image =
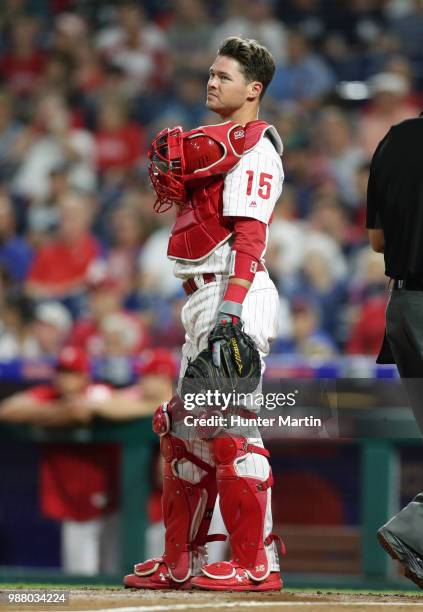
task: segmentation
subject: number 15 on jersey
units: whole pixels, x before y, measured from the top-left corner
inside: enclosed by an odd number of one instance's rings
[[[264,200],[269,199],[271,191],[271,182],[273,175],[263,172],[261,172],[259,176],[259,180],[258,184],[257,195]],[[246,195],[251,196],[253,192],[254,177],[255,173],[253,170],[247,170],[246,172],[248,179],[247,184],[247,188]]]

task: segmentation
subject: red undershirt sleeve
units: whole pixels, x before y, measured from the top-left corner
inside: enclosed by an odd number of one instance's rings
[[[232,251],[231,258],[230,277],[243,279],[252,283],[259,267],[261,258],[265,252],[267,239],[267,225],[264,223],[255,219],[246,217],[233,217],[234,229],[234,239],[231,247]],[[224,296],[222,301],[234,301],[242,304],[248,292],[248,288],[229,282]]]

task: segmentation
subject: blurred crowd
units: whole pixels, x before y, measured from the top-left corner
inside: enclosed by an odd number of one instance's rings
[[[382,338],[387,294],[383,257],[369,250],[365,225],[365,205],[369,163],[374,149],[391,125],[420,113],[423,90],[423,0],[217,0],[212,3],[201,0],[119,2],[87,0],[4,0],[0,7],[0,359],[54,357],[65,343],[84,350],[99,366],[98,378],[122,387],[130,382],[132,374],[124,363],[145,348],[180,346],[184,338],[179,316],[185,297],[165,253],[174,211],[158,215],[153,211],[154,195],[148,181],[146,155],[151,138],[163,127],[181,124],[185,129],[217,121],[205,108],[205,87],[209,68],[220,41],[231,34],[257,38],[272,51],[278,68],[262,104],[261,117],[276,126],[284,143],[285,185],[271,229],[266,265],[281,294],[280,334],[272,350],[286,354],[328,358],[343,354],[376,354]]]

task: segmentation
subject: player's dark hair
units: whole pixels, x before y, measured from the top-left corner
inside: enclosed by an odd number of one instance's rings
[[[224,40],[218,50],[218,55],[229,57],[237,60],[247,82],[256,81],[262,83],[263,87],[260,98],[262,98],[266,90],[274,75],[275,69],[275,63],[273,57],[266,47],[262,45],[254,39],[247,39],[233,36]]]

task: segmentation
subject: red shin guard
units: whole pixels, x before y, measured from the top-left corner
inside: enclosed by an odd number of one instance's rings
[[[171,578],[176,582],[183,582],[191,576],[198,556],[202,555],[204,545],[212,539],[221,539],[217,536],[211,539],[207,535],[214,508],[217,492],[215,476],[215,468],[204,462],[188,451],[184,441],[168,433],[161,440],[161,451],[165,460],[162,501],[164,520],[166,530],[165,543],[165,552],[163,559],[166,563]],[[206,473],[198,483],[194,484],[181,478],[178,474],[178,467],[177,463],[183,459],[188,460]]]
[[[273,542],[274,536],[269,536],[264,540],[264,527],[268,500],[267,489],[273,485],[271,470],[267,479],[256,477],[242,476],[236,468],[237,462],[251,452],[268,457],[268,451],[261,447],[250,445],[245,438],[239,437],[227,436],[213,440],[213,448],[217,471],[217,483],[222,516],[229,534],[229,539],[232,552],[232,559],[234,563],[244,568],[249,577],[257,581],[265,580],[269,574],[271,570],[265,548]]]

